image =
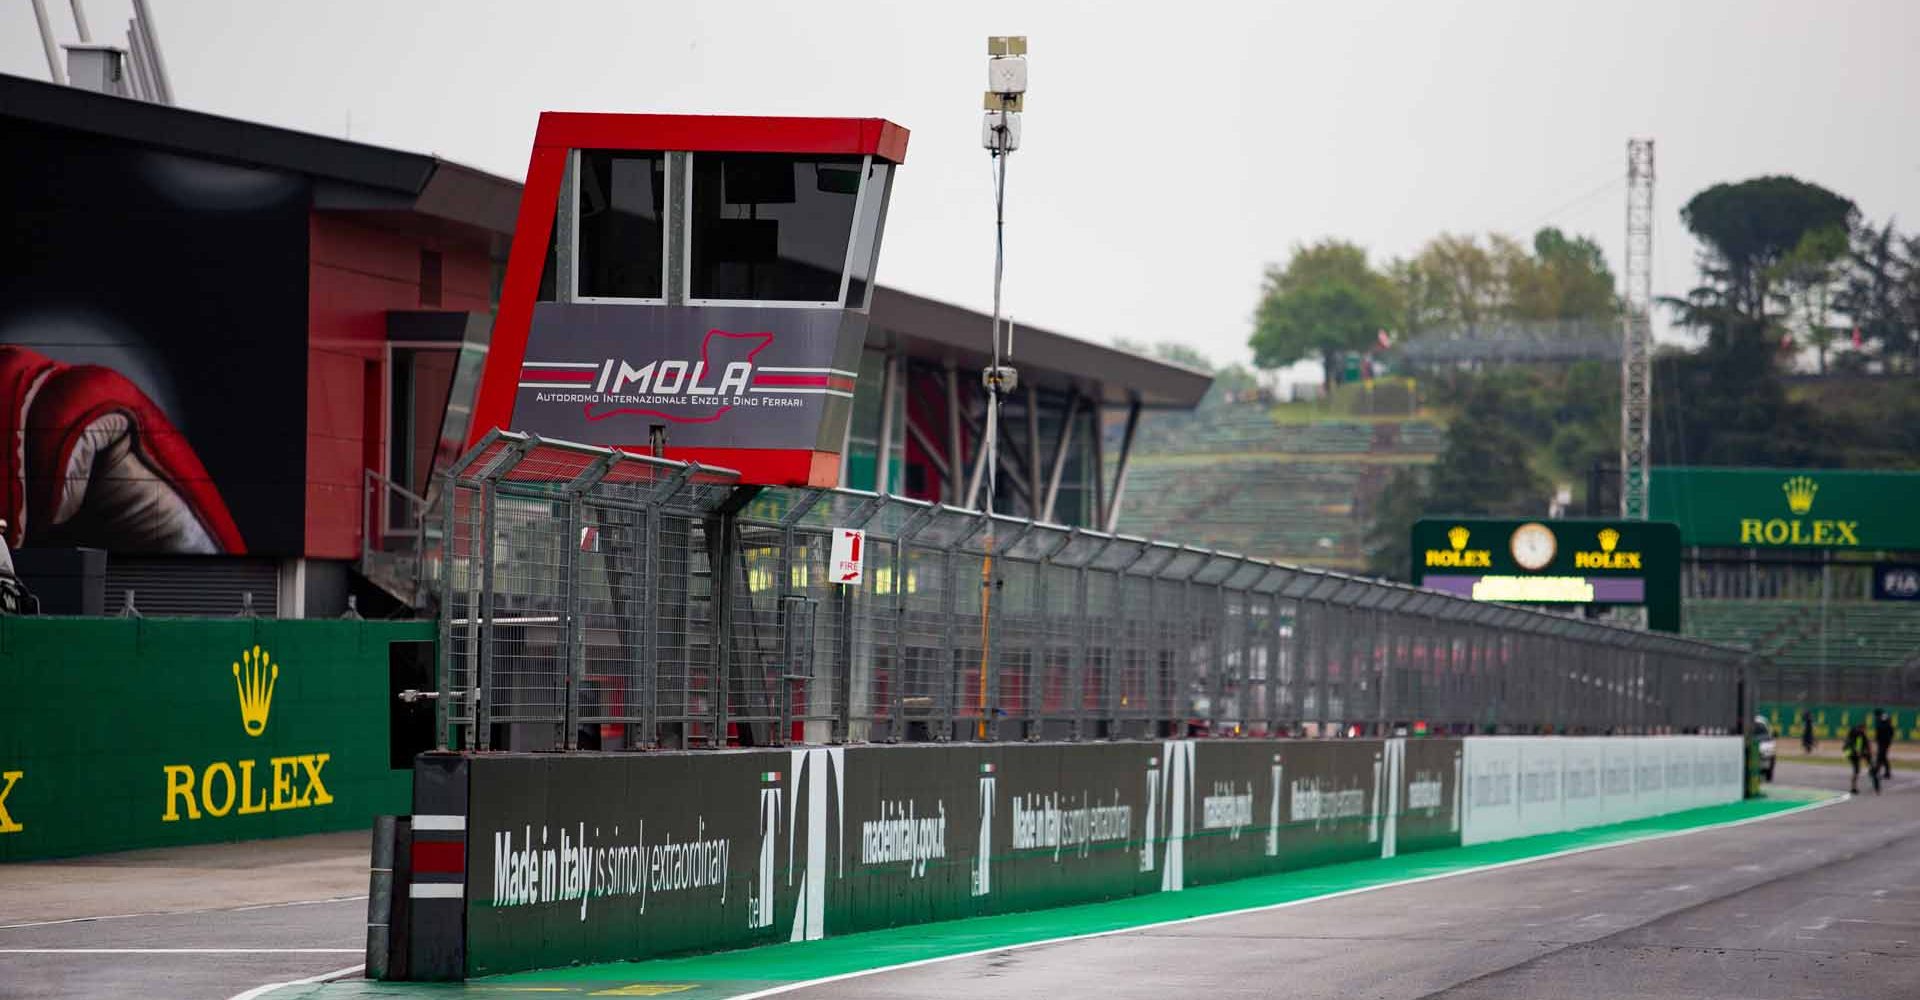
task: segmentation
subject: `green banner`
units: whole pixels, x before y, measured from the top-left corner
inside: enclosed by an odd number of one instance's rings
[[[1883,550],[1920,550],[1920,519],[1913,515],[1920,507],[1920,472],[1662,467],[1652,471],[1650,497],[1652,518],[1679,523],[1684,544],[1688,546]]]
[[[1802,713],[1812,712],[1815,739],[1823,742],[1840,740],[1853,724],[1864,725],[1871,739],[1873,728],[1873,712],[1882,706],[1847,704],[1819,704],[1807,705],[1771,702],[1761,702],[1758,710],[1783,746],[1800,741],[1803,727]],[[1920,708],[1885,706],[1894,725],[1896,740],[1912,742],[1920,741]]]
[[[410,773],[388,768],[389,645],[395,641],[432,641],[433,623],[248,619],[132,619],[0,617],[0,861],[356,828],[378,814],[407,812]]]

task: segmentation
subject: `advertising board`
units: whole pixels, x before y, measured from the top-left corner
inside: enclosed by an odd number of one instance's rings
[[[841,747],[646,755],[491,755],[471,757],[466,974],[800,940],[873,928],[1169,891],[1256,874],[1458,844],[1461,742],[1434,739],[1375,741],[1170,741],[1147,743]]]
[[[1920,507],[1920,472],[1664,467],[1651,470],[1650,501],[1653,518],[1678,523],[1686,546],[1762,548],[1817,548],[1847,550],[1920,550],[1920,523],[1911,514]]]
[[[1414,584],[1471,599],[1525,604],[1642,605],[1648,608],[1650,628],[1678,632],[1680,621],[1679,578],[1681,550],[1679,529],[1671,523],[1587,519],[1511,520],[1475,518],[1430,518],[1417,521],[1411,529],[1411,579]]]
[[[390,644],[433,640],[432,622],[36,618],[0,617],[0,692],[0,862],[366,827],[375,815],[406,809],[409,771],[391,769],[388,748]]]
[[[1743,793],[1744,758],[1740,737],[1476,737],[1465,740],[1465,799],[1461,842],[1468,845],[1615,823],[1738,800]]]

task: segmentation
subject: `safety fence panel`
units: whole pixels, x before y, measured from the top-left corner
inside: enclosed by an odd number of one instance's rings
[[[445,747],[485,749],[609,749],[924,741],[1503,733],[1713,733],[1740,728],[1751,657],[1726,647],[1192,547],[1043,524],[867,493],[741,486],[732,472],[495,432],[453,467],[436,499],[442,658],[440,706]],[[836,565],[834,552],[859,538],[857,565]]]

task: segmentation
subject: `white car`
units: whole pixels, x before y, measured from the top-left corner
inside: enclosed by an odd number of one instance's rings
[[[1755,716],[1753,723],[1753,730],[1758,742],[1758,753],[1761,773],[1764,779],[1769,782],[1773,781],[1776,758],[1776,740],[1766,719],[1761,716]]]

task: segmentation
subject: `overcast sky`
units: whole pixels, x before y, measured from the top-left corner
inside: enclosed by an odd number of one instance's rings
[[[897,181],[880,270],[885,284],[983,309],[991,304],[991,177],[978,132],[987,34],[1028,34],[1032,69],[1023,147],[1010,164],[1007,304],[1018,319],[1089,339],[1179,340],[1220,359],[1243,358],[1261,271],[1296,243],[1336,235],[1364,244],[1378,261],[1410,253],[1439,231],[1527,235],[1546,222],[1598,238],[1617,274],[1624,240],[1625,139],[1656,138],[1655,294],[1680,294],[1692,283],[1694,250],[1677,208],[1707,184],[1786,172],[1853,197],[1868,217],[1920,229],[1920,6],[1916,0],[1677,0],[1273,3],[734,3],[585,0],[418,2],[411,0],[150,0],[178,101],[185,107],[339,136],[428,152],[520,180],[539,110],[885,116],[912,130],[907,167]],[[47,77],[29,0],[0,0],[0,72]],[[131,0],[83,0],[97,42],[122,39]],[[60,41],[77,41],[67,0],[47,0]]]

